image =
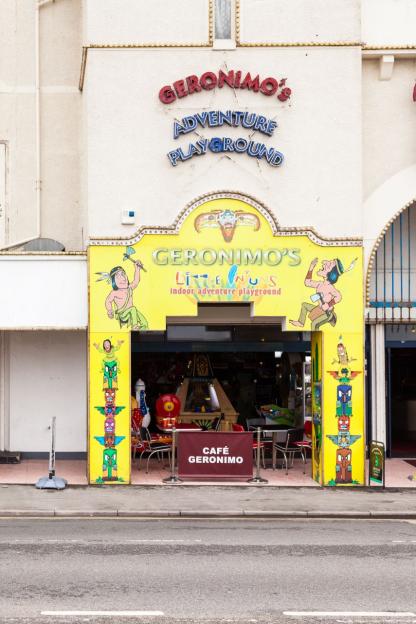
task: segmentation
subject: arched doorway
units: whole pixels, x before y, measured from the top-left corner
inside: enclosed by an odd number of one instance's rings
[[[372,366],[371,371],[372,399],[372,437],[381,438],[386,444],[388,454],[393,457],[416,457],[416,255],[416,200],[393,217],[378,239],[370,257],[367,279],[367,321],[370,325]]]

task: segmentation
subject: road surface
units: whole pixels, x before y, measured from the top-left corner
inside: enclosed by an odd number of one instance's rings
[[[272,623],[367,622],[416,622],[416,521],[354,520],[227,520],[157,519],[147,520],[125,519],[11,519],[0,519],[0,622],[17,624],[36,623],[149,623]]]

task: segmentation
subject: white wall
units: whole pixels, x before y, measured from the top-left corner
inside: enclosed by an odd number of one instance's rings
[[[208,0],[135,0],[84,0],[84,44],[121,44],[171,42],[177,43],[208,42],[208,12],[209,4]]]
[[[363,61],[363,200],[363,230],[366,265],[378,237],[391,219],[409,203],[416,199],[416,131],[415,118],[416,106],[412,99],[412,94],[416,73],[416,61],[412,59],[404,59],[396,58],[390,80],[380,80],[379,61],[368,59]]]
[[[0,5],[0,140],[7,141],[10,172],[8,179],[8,193],[7,197],[8,209],[7,217],[10,236],[19,239],[30,235],[36,229],[35,197],[35,181],[36,177],[35,162],[35,146],[34,39],[35,24],[34,17],[34,4],[30,2],[16,2],[16,0],[4,0]]]
[[[47,328],[62,329],[77,329],[86,327],[88,318],[87,283],[87,265],[86,256],[80,255],[67,256],[63,255],[0,255],[0,275],[2,279],[3,287],[0,291],[0,329],[43,329]]]
[[[385,47],[390,46],[397,47],[411,45],[416,45],[416,4],[414,0],[361,0],[362,10],[362,39],[366,46],[370,46]]]
[[[94,44],[171,43],[205,42],[208,40],[209,16],[209,4],[208,0],[140,0],[84,0],[84,44]],[[287,42],[360,41],[360,0],[240,0],[240,12],[241,42],[248,42]]]
[[[407,205],[416,200],[416,162],[415,164],[402,170],[389,178],[374,191],[365,201],[363,210],[364,216],[364,234],[365,268],[367,266],[370,255],[379,236],[392,218],[404,209]]]
[[[86,332],[11,332],[9,336],[10,364],[10,449],[31,452],[45,452],[49,450],[50,433],[48,427],[52,416],[56,416],[56,451],[61,452],[85,452],[87,432],[87,408],[86,385],[87,374],[86,359]]]
[[[314,225],[323,236],[361,235],[361,52],[359,48],[337,47],[333,48],[238,49],[232,52],[177,49],[173,55],[164,50],[90,50],[86,86],[84,93],[87,121],[87,156],[89,231],[90,237],[131,235],[135,228],[120,225],[121,208],[136,208],[140,224],[170,224],[186,204],[201,194],[218,190],[230,190],[250,194],[266,204],[274,213],[281,224],[287,226]],[[285,162],[277,169],[244,154],[207,154],[172,167],[166,155],[174,147],[187,145],[199,137],[228,136],[249,136],[251,132],[240,128],[214,128],[202,130],[174,140],[172,130],[174,120],[196,112],[219,109],[247,110],[276,119],[279,125],[272,138],[255,132],[254,139],[275,147],[285,154]],[[217,71],[221,69],[240,69],[255,74],[285,78],[293,91],[293,97],[285,103],[258,93],[223,88],[192,94],[166,106],[157,99],[160,88],[190,74],[200,75],[206,70]]]
[[[6,190],[7,168],[7,146],[6,142],[0,142],[0,247],[5,244],[6,228]]]
[[[416,61],[412,59],[404,60],[396,59],[391,80],[379,80],[379,60],[364,60],[363,66],[363,156],[364,199],[368,198],[380,185],[393,176],[416,162],[416,125],[415,121],[416,105],[411,97],[416,77]]]
[[[240,6],[241,24],[241,43],[260,42],[316,42],[357,42],[361,40],[360,33],[360,0],[241,0]]]
[[[81,194],[81,135],[82,95],[78,89],[82,49],[82,37],[81,0],[60,0],[43,7],[40,12],[41,126],[42,229],[42,236],[58,240],[64,244],[67,251],[85,249],[86,229],[86,221]]]
[[[80,144],[81,96],[78,87],[81,52],[81,0],[64,0],[43,6],[40,10],[40,75],[41,199],[41,235],[59,240],[69,250],[82,250],[85,237],[82,208],[80,204]],[[36,194],[37,181],[36,112],[36,53],[36,0],[0,0],[0,141],[7,141],[9,173],[7,181],[7,235],[3,244],[12,244],[37,235]]]

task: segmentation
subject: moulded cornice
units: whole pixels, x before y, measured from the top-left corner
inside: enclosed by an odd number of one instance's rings
[[[416,46],[406,45],[408,46],[364,46],[362,50],[362,56],[364,60],[369,59],[375,59],[380,58],[385,55],[393,56],[398,59],[416,58]]]
[[[87,252],[85,251],[71,251],[67,252],[51,251],[14,251],[7,250],[9,251],[0,251],[0,257],[15,256],[34,257],[32,256],[48,257],[52,256],[57,257],[62,259],[66,257],[82,256],[86,256]]]

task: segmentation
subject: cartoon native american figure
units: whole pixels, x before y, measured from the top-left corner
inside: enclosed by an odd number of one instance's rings
[[[333,364],[337,364],[337,369],[333,370],[327,371],[332,377],[343,384],[347,384],[361,373],[361,371],[355,371],[351,370],[351,363],[356,359],[349,356],[346,348],[342,341],[342,336],[340,336],[340,341],[337,346],[337,358],[332,361]],[[340,386],[337,387],[346,390],[347,386]],[[347,400],[351,401],[351,395]],[[348,401],[344,400],[344,404]]]
[[[109,318],[118,320],[120,327],[126,326],[134,330],[142,330],[148,328],[148,324],[146,319],[133,304],[133,292],[137,287],[140,281],[141,270],[145,270],[142,264],[139,260],[133,260],[130,256],[135,252],[133,248],[128,247],[126,252],[123,257],[131,261],[134,265],[134,273],[133,280],[130,282],[127,274],[124,268],[120,266],[116,266],[111,269],[109,273],[99,272],[100,277],[96,281],[106,280],[111,285],[112,289],[105,299],[105,307]]]
[[[120,349],[124,341],[121,340],[117,341],[117,345],[113,345],[110,339],[106,338],[103,342],[101,347],[98,343],[94,343],[94,347],[104,356],[103,361],[112,361],[116,359],[114,353]]]
[[[324,323],[329,323],[333,326],[335,326],[337,319],[334,309],[336,304],[341,301],[342,295],[335,285],[341,275],[353,269],[355,265],[355,259],[346,270],[339,259],[323,260],[321,267],[316,274],[323,279],[317,280],[313,280],[313,272],[318,262],[318,258],[314,258],[310,264],[304,283],[306,287],[315,288],[315,293],[310,297],[311,303],[303,301],[298,320],[290,320],[291,324],[297,327],[304,327],[307,316],[311,322],[311,327],[312,331],[318,330]]]
[[[115,354],[121,347],[124,341],[118,341],[117,345],[113,345],[109,339],[105,339],[102,344],[102,348],[98,343],[94,343],[94,347],[104,356],[102,361],[103,383],[103,389],[117,389],[118,385],[118,373],[120,372],[119,361]]]
[[[254,231],[258,231],[260,227],[260,221],[257,215],[240,210],[234,211],[227,209],[223,211],[219,210],[213,210],[207,213],[203,213],[196,217],[194,224],[195,229],[198,233],[205,228],[219,228],[223,236],[225,242],[231,242],[234,236],[236,227],[241,226],[253,227]]]

